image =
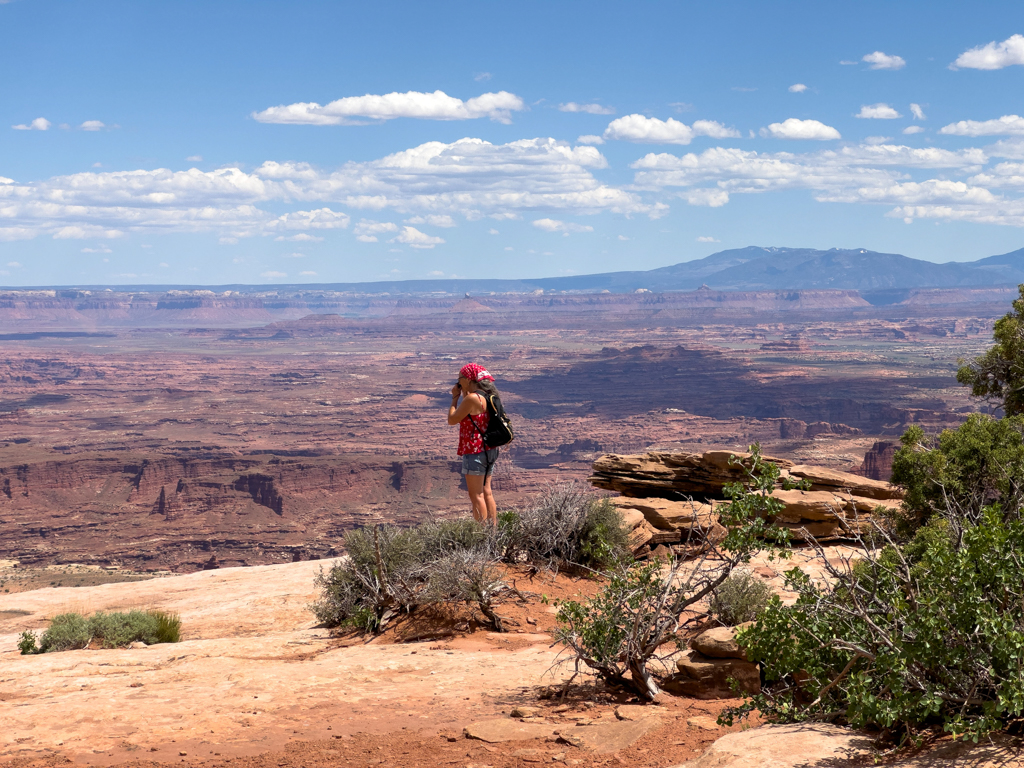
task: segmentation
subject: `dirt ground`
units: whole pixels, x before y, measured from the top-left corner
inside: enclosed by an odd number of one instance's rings
[[[530,764],[670,766],[694,757],[725,731],[713,723],[724,703],[670,697],[657,707],[660,725],[615,754],[594,754],[559,740],[557,735],[586,724],[616,722],[615,708],[630,701],[628,695],[587,682],[571,688],[566,700],[540,698],[568,676],[548,633],[554,625],[554,600],[594,594],[595,582],[565,576],[509,574],[525,600],[513,597],[498,608],[510,631],[490,632],[478,614],[425,615],[393,624],[384,635],[369,643],[354,635],[336,636],[317,626],[306,606],[314,597],[313,578],[321,563],[302,563],[227,569],[150,580],[73,588],[57,587],[0,595],[0,720],[4,733],[0,764],[15,766],[99,765],[268,766],[517,766]],[[183,642],[135,649],[88,650],[21,657],[14,646],[21,630],[44,628],[47,618],[72,606],[84,611],[147,607],[178,612],[183,618]],[[509,717],[514,706],[538,707],[532,722],[549,725],[546,738],[490,744],[465,738],[463,728],[472,722]]]

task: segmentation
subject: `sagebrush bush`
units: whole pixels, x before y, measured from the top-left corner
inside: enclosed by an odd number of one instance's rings
[[[580,483],[571,482],[550,487],[522,510],[504,513],[499,520],[499,530],[503,535],[503,555],[508,562],[528,562],[554,568],[569,566],[603,570],[628,557],[628,532],[623,528],[620,517],[608,500],[599,498]]]
[[[78,613],[70,612],[55,616],[38,641],[38,648],[35,633],[25,631],[18,642],[22,654],[54,652],[87,648],[95,639],[105,648],[123,647],[137,641],[142,641],[148,645],[180,641],[181,621],[177,614],[158,611],[133,610],[128,612],[98,612],[88,618]]]
[[[411,611],[422,605],[441,602],[476,601],[497,629],[501,624],[490,615],[490,600],[493,593],[487,588],[477,589],[467,582],[465,590],[476,597],[459,597],[450,580],[461,578],[471,581],[470,576],[484,577],[469,566],[471,562],[493,562],[496,558],[491,554],[494,535],[474,520],[430,520],[414,528],[402,529],[388,525],[350,531],[343,537],[348,557],[325,573],[321,571],[314,582],[321,595],[309,608],[321,623],[329,628],[343,626],[364,631],[378,631],[398,613]]]
[[[434,603],[470,603],[476,605],[496,629],[502,630],[501,618],[493,610],[493,599],[506,588],[496,567],[497,563],[534,563],[549,567],[565,566],[604,569],[626,557],[627,535],[613,506],[574,483],[551,488],[523,511],[502,511],[493,530],[469,519],[428,521],[408,530],[386,525],[347,532],[343,541],[349,557],[315,578],[320,597],[309,607],[321,624],[328,627],[348,627],[363,631],[379,632],[394,616]]]
[[[724,626],[731,627],[743,623],[755,620],[767,606],[772,593],[771,588],[760,579],[747,571],[735,571],[711,593],[708,603],[708,612],[713,620]]]
[[[40,652],[44,653],[79,649],[84,648],[88,645],[92,638],[88,620],[79,613],[65,613],[56,615],[51,621],[50,625],[43,634],[40,640]]]

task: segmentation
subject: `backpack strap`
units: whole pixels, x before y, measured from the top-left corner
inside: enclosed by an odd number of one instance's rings
[[[494,462],[487,458],[487,454],[489,450],[498,450],[496,449],[488,449],[488,448],[485,442],[485,436],[471,415],[466,416],[470,419],[470,422],[481,438],[481,444],[484,449],[486,467],[485,471],[489,473]],[[486,406],[485,413],[490,414],[493,408],[488,397],[481,395],[484,398]],[[471,393],[475,394],[479,393]]]

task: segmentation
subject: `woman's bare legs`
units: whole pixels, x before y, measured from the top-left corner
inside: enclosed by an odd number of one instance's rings
[[[472,507],[472,513],[475,520],[480,523],[484,523],[487,519],[488,515],[488,508],[486,498],[490,493],[490,477],[486,478],[486,486],[484,475],[465,475],[465,479],[468,492]]]
[[[491,488],[491,475],[487,475],[485,481],[483,488],[483,493],[486,506],[486,516],[488,524],[495,527],[497,524],[497,516],[496,503],[493,496]]]

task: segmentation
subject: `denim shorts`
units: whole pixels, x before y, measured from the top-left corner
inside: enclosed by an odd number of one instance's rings
[[[483,452],[471,454],[466,454],[462,456],[462,465],[461,474],[466,475],[489,476],[493,471],[494,466],[499,454],[499,449],[495,448]]]

